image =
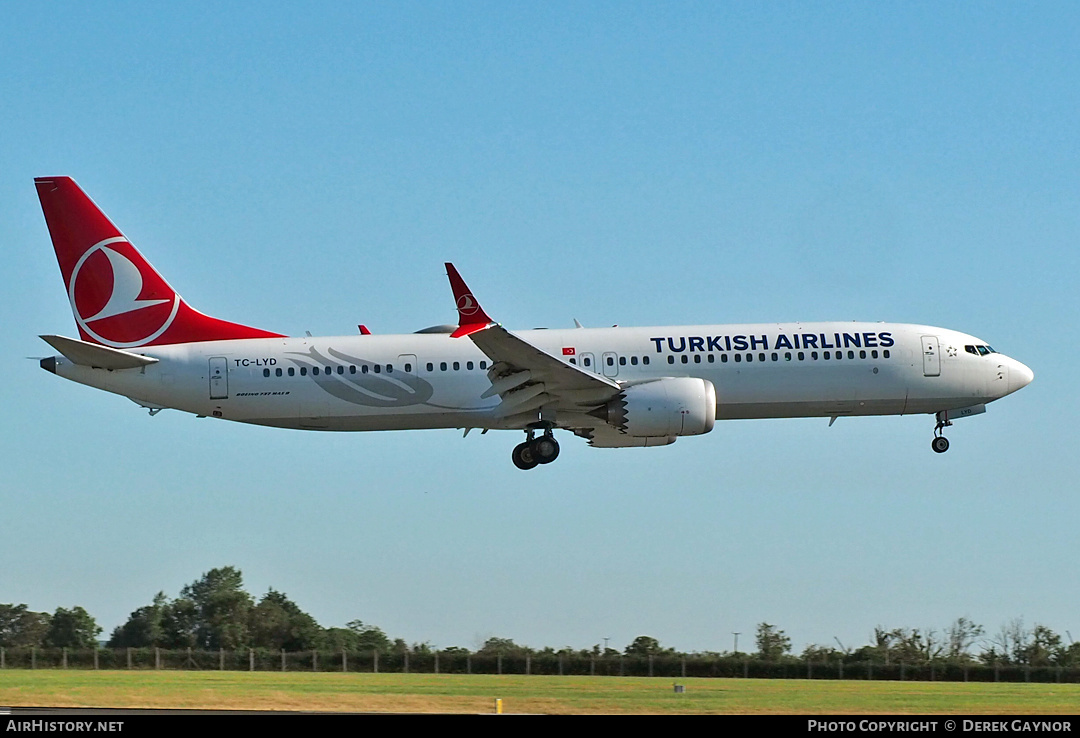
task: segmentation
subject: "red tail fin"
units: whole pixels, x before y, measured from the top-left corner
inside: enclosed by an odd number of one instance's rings
[[[47,177],[34,180],[76,321],[83,340],[118,348],[233,339],[279,337],[278,334],[209,317],[191,308],[79,187],[70,177]]]

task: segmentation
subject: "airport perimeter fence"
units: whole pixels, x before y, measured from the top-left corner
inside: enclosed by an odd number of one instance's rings
[[[1080,668],[1056,666],[1016,666],[969,664],[940,661],[919,664],[827,661],[808,661],[795,658],[774,662],[740,656],[657,655],[651,656],[599,656],[575,654],[521,654],[505,655],[471,654],[463,651],[407,653],[302,651],[291,652],[256,649],[206,651],[190,649],[172,650],[153,648],[106,649],[0,648],[0,669],[193,670],[311,672],[544,675],[790,679],[987,682],[1080,683]]]

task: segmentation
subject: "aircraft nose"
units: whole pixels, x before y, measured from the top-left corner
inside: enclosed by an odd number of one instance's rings
[[[1010,368],[1009,375],[1009,392],[1012,393],[1028,385],[1033,379],[1034,375],[1032,370],[1021,362],[1013,360],[1013,364]]]

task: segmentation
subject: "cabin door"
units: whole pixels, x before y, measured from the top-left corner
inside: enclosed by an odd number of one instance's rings
[[[210,399],[227,399],[229,395],[228,390],[228,380],[227,359],[224,357],[214,357],[209,359],[209,393]]]
[[[924,376],[940,376],[940,364],[939,341],[937,336],[921,336],[922,343]]]

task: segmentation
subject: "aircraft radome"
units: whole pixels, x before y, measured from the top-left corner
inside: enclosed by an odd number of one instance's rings
[[[362,325],[357,336],[292,337],[210,317],[191,308],[70,177],[47,177],[35,181],[80,337],[42,336],[60,355],[41,360],[41,367],[68,379],[127,397],[154,413],[167,408],[234,421],[286,428],[329,431],[362,431],[449,428],[515,430],[527,434],[511,455],[522,470],[554,461],[560,450],[553,431],[566,430],[601,448],[658,446],[711,431],[717,419],[820,417],[935,414],[933,451],[945,452],[949,444],[942,432],[954,419],[985,412],[986,405],[1031,383],[1033,371],[969,334],[931,326],[873,322],[780,323],[509,331],[490,318],[451,263],[445,264],[457,308],[458,324],[435,326],[407,335],[373,335]]]

